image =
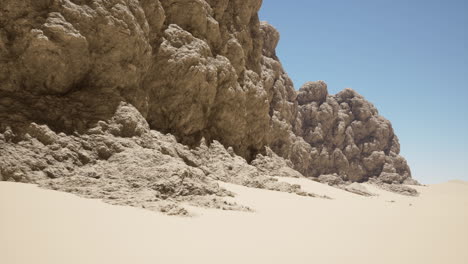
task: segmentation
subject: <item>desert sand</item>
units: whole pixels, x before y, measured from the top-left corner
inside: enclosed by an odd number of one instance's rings
[[[419,197],[409,197],[387,192],[366,184],[366,188],[379,196],[364,197],[305,179],[284,178],[280,180],[301,184],[305,190],[329,196],[333,199],[303,197],[293,194],[250,188],[220,182],[223,187],[235,192],[237,202],[252,207],[256,212],[241,212],[189,207],[196,213],[195,217],[169,216],[138,208],[110,205],[97,200],[81,198],[71,194],[41,189],[33,185],[5,182],[0,182],[0,263],[6,264],[39,263],[87,263],[309,263],[468,263],[468,182],[457,181],[418,187]]]

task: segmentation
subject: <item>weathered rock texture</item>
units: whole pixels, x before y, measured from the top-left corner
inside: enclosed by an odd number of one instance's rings
[[[204,179],[216,179],[301,193],[295,186],[278,186],[265,175],[307,176],[312,177],[336,173],[344,181],[365,181],[372,177],[388,184],[412,183],[409,167],[399,153],[399,144],[389,121],[378,115],[376,108],[350,88],[334,96],[329,95],[324,82],[308,82],[297,93],[275,54],[280,35],[271,25],[259,21],[257,13],[262,0],[2,0],[0,7],[0,154],[1,178],[35,182],[54,179],[53,184],[79,188],[98,185],[106,179],[117,177],[119,186],[130,186],[134,179],[157,195],[178,197],[203,194],[228,195],[224,190],[206,183]],[[178,141],[188,147],[173,147]],[[258,175],[263,175],[260,185],[255,180]],[[149,129],[172,134],[173,138]],[[203,138],[210,147],[199,145]],[[278,159],[282,160],[280,165],[270,163]],[[234,177],[241,170],[243,177]],[[126,187],[117,188],[124,193]]]
[[[3,180],[35,183],[47,188],[75,193],[82,196],[102,199],[110,203],[137,206],[174,214],[189,214],[177,204],[185,202],[197,205],[236,210],[247,208],[227,202],[219,197],[233,196],[232,193],[220,187],[216,181],[223,181],[258,188],[288,192],[306,196],[316,196],[301,190],[300,186],[283,183],[272,177],[272,170],[285,171],[292,170],[282,158],[273,155],[264,157],[259,154],[259,160],[263,161],[258,167],[249,164],[242,158],[216,141],[209,146],[203,143],[199,147],[191,149],[177,142],[174,136],[169,134],[165,135],[150,129],[148,123],[134,107],[126,103],[121,103],[112,118],[106,122],[101,121],[94,127],[89,129],[83,134],[67,135],[63,133],[57,134],[46,126],[31,123],[26,127],[18,127],[16,131],[6,126],[0,135],[0,176]]]
[[[299,91],[297,98],[299,105],[298,117],[294,129],[297,135],[301,136],[312,147],[308,152],[311,159],[304,173],[313,176],[336,173],[345,180],[362,182],[372,177],[377,177],[385,181],[401,183],[411,179],[410,170],[404,158],[399,155],[400,145],[389,121],[379,115],[375,107],[352,89],[346,89],[334,96],[328,96],[327,87],[323,81],[306,83]]]

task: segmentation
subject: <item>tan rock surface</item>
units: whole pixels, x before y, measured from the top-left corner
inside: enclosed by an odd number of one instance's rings
[[[397,186],[402,183],[414,183],[405,159],[399,156],[399,144],[389,121],[378,115],[376,108],[353,90],[347,89],[336,95],[329,95],[324,82],[308,82],[297,92],[275,53],[280,34],[268,23],[259,21],[258,13],[262,0],[163,0],[27,0],[23,1],[3,0],[0,9],[0,164],[2,180],[32,182],[89,196],[112,200],[113,193],[122,191],[123,202],[143,204],[137,196],[155,199],[171,198],[175,201],[181,197],[190,196],[231,195],[215,184],[217,180],[308,195],[297,186],[281,185],[269,176],[315,177],[334,174],[345,182],[366,181],[371,178],[383,186]],[[119,186],[105,190],[115,182]],[[131,187],[134,181],[143,186]]]

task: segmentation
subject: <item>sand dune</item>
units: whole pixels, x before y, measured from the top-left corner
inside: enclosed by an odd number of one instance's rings
[[[391,193],[366,185],[378,197],[363,197],[308,180],[288,178],[282,180],[294,183],[300,183],[305,190],[330,196],[333,200],[297,196],[292,194],[248,188],[240,186],[222,183],[223,186],[237,193],[236,201],[256,209],[254,213],[191,208],[198,215],[192,218],[172,217],[141,209],[108,205],[99,201],[80,198],[70,194],[40,189],[35,186],[5,182],[0,182],[0,263],[10,264],[25,263],[87,263],[322,263],[468,263],[468,183],[457,181],[423,187],[418,187],[420,197],[407,197]]]

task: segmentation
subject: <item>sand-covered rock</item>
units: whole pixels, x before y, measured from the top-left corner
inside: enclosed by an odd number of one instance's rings
[[[301,195],[316,196],[301,190],[300,186],[279,182],[274,177],[277,169],[295,176],[300,174],[289,167],[282,169],[288,163],[277,156],[265,159],[260,169],[247,163],[245,159],[235,154],[232,148],[226,149],[217,140],[208,146],[204,142],[194,150],[177,142],[175,137],[169,134],[165,135],[149,128],[148,123],[134,107],[126,103],[121,103],[112,118],[106,122],[100,121],[97,126],[88,130],[85,134],[67,135],[63,133],[56,134],[45,125],[30,124],[22,133],[16,133],[9,127],[5,128],[0,146],[0,174],[3,180],[30,183],[35,183],[46,188],[74,193],[84,197],[101,199],[112,204],[127,205],[165,212],[169,214],[186,215],[191,214],[182,207],[182,203],[231,210],[252,210],[246,207],[225,200],[222,198],[235,195],[220,187],[218,181],[234,183],[252,187],[294,193]],[[283,162],[270,165],[277,160]],[[5,141],[5,135],[12,138]]]
[[[365,196],[372,196],[375,195],[368,191],[366,187],[356,182],[354,182],[344,187],[344,190],[360,195]]]

